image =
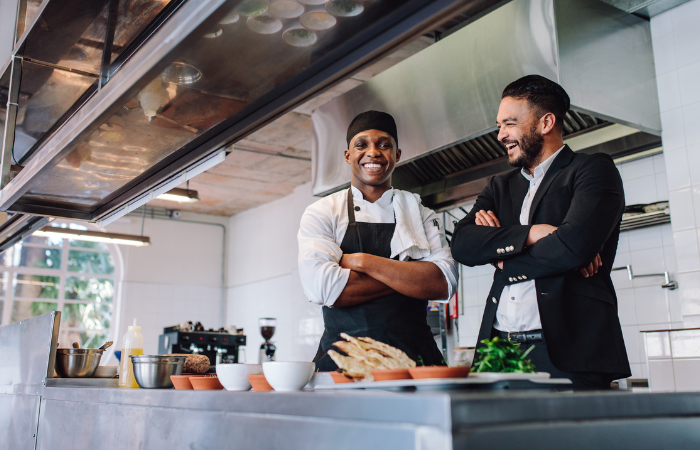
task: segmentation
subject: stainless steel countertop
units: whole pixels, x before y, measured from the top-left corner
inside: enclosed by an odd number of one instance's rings
[[[591,420],[691,415],[700,415],[700,393],[633,393],[629,391],[583,392],[503,391],[471,393],[455,392],[439,392],[331,391],[271,392],[183,391],[171,389],[135,389],[47,387],[41,397],[52,400],[195,410],[316,417],[335,419],[399,422],[432,426],[445,430],[456,427],[570,420]]]

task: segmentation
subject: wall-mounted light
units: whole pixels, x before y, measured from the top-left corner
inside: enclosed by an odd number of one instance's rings
[[[42,237],[52,237],[85,241],[98,242],[121,245],[142,246],[150,245],[150,238],[146,236],[113,233],[105,232],[71,229],[48,226],[34,232],[32,235]]]
[[[185,189],[181,188],[175,188],[156,197],[156,199],[178,202],[183,203],[188,203],[197,202],[200,200],[198,194],[196,190]]]

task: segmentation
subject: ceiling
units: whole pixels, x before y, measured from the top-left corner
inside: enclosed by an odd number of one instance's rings
[[[231,152],[222,163],[192,179],[188,187],[199,192],[200,201],[195,203],[177,203],[161,200],[149,201],[149,206],[183,210],[207,214],[230,216],[291,194],[295,187],[311,181],[311,140],[312,136],[311,113],[314,109],[341,95],[432,44],[435,38],[424,36],[409,43],[375,63],[361,70],[237,143],[227,150]]]

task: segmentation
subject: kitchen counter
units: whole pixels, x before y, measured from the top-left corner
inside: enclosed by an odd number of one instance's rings
[[[519,449],[574,448],[696,448],[700,442],[700,393],[636,394],[629,392],[585,392],[569,393],[503,391],[487,393],[402,393],[376,391],[354,392],[301,392],[297,393],[200,391],[49,387],[44,389],[41,403],[37,449],[89,448],[94,449],[161,448],[215,448],[219,447],[301,449],[467,449],[515,447]],[[65,430],[82,430],[74,433]]]
[[[700,393],[634,393],[627,391],[593,392],[554,392],[534,390],[423,392],[355,391],[248,392],[116,389],[112,380],[58,380],[50,378],[61,313],[54,312],[0,328],[0,449],[53,450],[69,449],[116,450],[176,448],[211,449],[218,448],[308,450],[402,449],[430,450],[499,448],[536,449],[589,449],[700,448]]]

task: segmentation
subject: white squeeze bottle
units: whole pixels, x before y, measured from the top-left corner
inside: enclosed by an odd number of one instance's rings
[[[127,332],[124,336],[122,342],[122,350],[120,362],[119,388],[138,388],[139,387],[134,377],[132,361],[129,355],[143,355],[143,350],[144,338],[141,332],[141,327],[136,325],[136,319],[134,319],[133,326],[129,326]]]

